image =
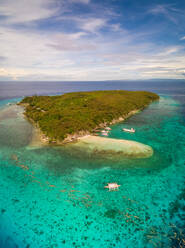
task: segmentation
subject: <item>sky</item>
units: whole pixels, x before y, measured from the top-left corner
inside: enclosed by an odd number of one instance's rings
[[[70,0],[0,0],[0,80],[40,81],[44,80],[51,81],[70,81],[117,80],[150,79],[154,78],[167,79],[185,79],[185,0]]]

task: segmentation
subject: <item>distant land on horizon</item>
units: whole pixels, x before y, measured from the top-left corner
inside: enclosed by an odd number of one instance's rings
[[[148,79],[127,79],[113,80],[115,79],[110,80],[106,79],[108,80],[4,80],[0,79],[0,83],[3,82],[10,82],[8,83],[14,82],[16,83],[21,82],[19,83],[26,82],[57,82],[81,82],[79,83],[88,82],[133,82],[138,82],[155,81],[180,81],[185,82],[185,79],[180,79],[164,78],[166,79],[160,78],[152,78]]]

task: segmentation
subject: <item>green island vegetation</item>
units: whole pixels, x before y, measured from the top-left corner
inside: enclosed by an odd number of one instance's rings
[[[111,123],[112,121],[117,120],[121,117],[126,118],[131,111],[141,110],[152,102],[159,99],[158,95],[154,93],[141,91],[110,90],[110,91],[77,92],[54,96],[34,96],[26,97],[19,103],[25,106],[25,114],[28,119],[33,122],[39,127],[43,134],[47,136],[50,142],[54,142],[58,141],[61,142],[69,135],[77,134],[81,132],[86,132],[93,133],[98,128]]]

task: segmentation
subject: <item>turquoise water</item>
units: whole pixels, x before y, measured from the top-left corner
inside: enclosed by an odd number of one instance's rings
[[[31,125],[24,120],[20,108],[6,105],[11,100],[4,100],[0,102],[0,241],[0,247],[28,247],[32,248],[49,247],[81,247],[122,248],[183,247],[185,234],[185,156],[185,135],[184,116],[182,110],[182,103],[169,96],[161,96],[160,101],[152,104],[147,108],[124,122],[113,126],[109,137],[120,139],[134,140],[152,146],[154,154],[151,158],[143,159],[132,159],[116,157],[107,157],[103,154],[89,154],[84,151],[70,149],[66,147],[39,147],[32,149],[28,146],[32,130]],[[103,188],[109,182],[116,182],[121,184],[120,191],[109,192]],[[120,130],[124,127],[132,127],[136,129],[136,134],[124,133]]]

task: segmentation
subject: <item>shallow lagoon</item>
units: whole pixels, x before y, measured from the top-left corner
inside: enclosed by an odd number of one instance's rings
[[[0,230],[1,236],[0,247],[58,247],[132,247],[136,248],[151,247],[183,247],[184,229],[185,177],[184,170],[185,160],[184,156],[185,150],[185,127],[180,102],[176,101],[170,97],[162,96],[160,102],[153,103],[146,109],[122,123],[113,126],[110,134],[110,138],[134,140],[150,146],[154,149],[154,154],[151,158],[135,159],[107,157],[103,154],[89,154],[84,151],[69,149],[62,147],[39,147],[32,149],[28,146],[32,132],[32,126],[24,120],[20,112],[16,117],[12,113],[0,117],[0,200],[1,204],[0,215]],[[115,192],[109,192],[104,189],[104,185],[115,181],[121,184],[120,190]],[[122,133],[122,128],[131,126],[136,129],[136,134]],[[1,114],[7,102],[5,100],[1,107]]]

